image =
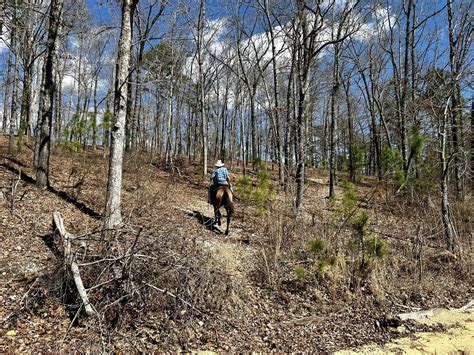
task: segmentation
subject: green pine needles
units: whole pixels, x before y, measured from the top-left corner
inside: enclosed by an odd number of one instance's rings
[[[259,162],[258,177],[254,186],[251,179],[247,176],[243,176],[238,179],[235,185],[235,189],[239,197],[245,200],[251,201],[255,203],[257,212],[262,213],[268,209],[268,205],[273,199],[275,194],[274,189],[271,183],[270,176],[264,163]]]

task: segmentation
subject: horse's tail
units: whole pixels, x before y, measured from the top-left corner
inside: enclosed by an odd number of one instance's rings
[[[231,191],[227,188],[224,193],[223,196],[223,205],[226,206],[227,213],[230,215],[233,215],[235,211],[234,209],[233,200],[233,196]]]

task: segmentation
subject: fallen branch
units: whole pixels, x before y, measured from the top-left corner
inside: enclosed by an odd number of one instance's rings
[[[73,239],[73,235],[72,235],[65,230],[63,219],[59,212],[54,212],[53,215],[54,224],[60,235],[63,239],[64,245],[64,255],[66,264],[70,267],[75,284],[79,295],[84,305],[85,311],[89,316],[96,315],[95,311],[89,301],[86,290],[82,281],[80,274],[79,268],[76,262],[73,254],[71,248],[71,239]]]

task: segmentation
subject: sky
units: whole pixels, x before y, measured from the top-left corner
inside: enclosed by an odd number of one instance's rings
[[[214,29],[207,34],[212,51],[217,54],[226,48],[226,37],[229,33],[228,18],[232,11],[236,11],[235,6],[236,2],[225,2],[217,0],[206,0],[208,22]],[[91,15],[92,26],[97,28],[106,26],[117,33],[120,17],[119,5],[117,1],[103,0],[98,1],[90,0],[85,0]],[[355,37],[362,43],[369,40],[377,32],[377,28],[386,30],[388,16],[387,9],[401,0],[388,1],[384,1],[385,8],[381,7],[372,12],[372,18],[365,21],[362,25],[362,29]],[[68,64],[69,74],[64,77],[63,86],[66,91],[72,89],[76,84],[74,76],[75,65],[77,61],[77,38],[72,34],[68,48],[71,59]],[[168,10],[158,24],[158,37],[147,43],[148,47],[160,42],[164,27],[168,26],[174,12],[177,1],[171,1]],[[261,26],[257,25],[251,38],[244,40],[243,46],[252,41],[257,42],[260,50],[267,47],[266,61],[271,57],[270,49],[266,44],[266,36]],[[441,14],[431,22],[428,31],[433,30],[437,25],[442,38],[446,38],[445,14]],[[443,5],[438,1],[425,0],[416,3],[419,11],[431,11]],[[5,55],[7,48],[5,44],[8,40],[8,33],[5,32],[0,40],[0,66],[5,67]],[[111,70],[104,70],[100,82],[100,91],[103,96],[107,89],[111,74]],[[104,57],[104,61],[113,69],[115,43],[110,43],[107,53]],[[246,19],[250,19],[255,11],[244,6],[239,10],[241,14],[245,12]],[[285,60],[289,59],[289,51],[283,51],[279,56]],[[191,57],[187,62],[188,72],[194,63]],[[277,47],[281,47],[285,44],[279,37],[277,41]],[[141,7],[147,4],[152,0],[140,0]],[[343,6],[344,0],[337,0],[338,6]],[[188,40],[192,40],[192,36],[188,31],[186,35]],[[446,41],[441,40],[440,45],[446,47]],[[198,10],[195,5],[191,10],[195,12]],[[276,33],[282,27],[275,27]],[[390,14],[392,21],[395,14]],[[194,45],[189,41],[190,46]]]

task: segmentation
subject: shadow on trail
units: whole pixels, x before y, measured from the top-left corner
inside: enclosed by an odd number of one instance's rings
[[[73,205],[77,208],[83,213],[94,219],[101,219],[102,215],[87,206],[83,203],[78,201],[74,198],[64,191],[60,191],[50,186],[49,186],[47,190],[53,193],[65,201]]]
[[[83,213],[94,219],[99,219],[103,216],[87,206],[83,203],[78,201],[73,197],[64,191],[56,190],[53,186],[48,186],[47,191],[54,194],[66,202],[71,204],[77,208]],[[0,163],[0,167],[3,167],[16,175],[20,176],[20,179],[25,182],[31,184],[36,184],[36,180],[29,176],[22,171],[17,169],[14,167],[4,163]]]
[[[14,158],[9,156],[4,155],[0,158],[6,159],[4,160],[8,160],[20,166],[25,167],[27,166],[22,162]]]
[[[202,212],[194,210],[190,213],[189,214],[197,219],[199,223],[205,227],[209,230],[219,234],[223,234],[223,231],[213,224],[215,219],[205,216]]]

